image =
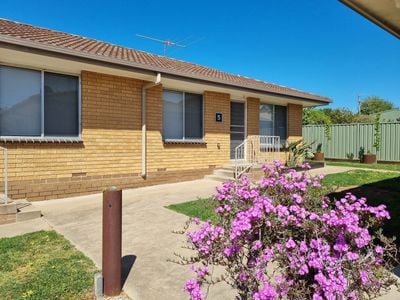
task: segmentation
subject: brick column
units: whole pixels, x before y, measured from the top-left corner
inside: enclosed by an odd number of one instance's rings
[[[255,135],[259,135],[259,125],[260,111],[259,113],[260,99],[258,98],[247,97],[247,136]]]
[[[302,105],[290,104],[289,103],[287,107],[288,111],[288,141],[291,142],[296,141],[302,138],[302,109],[303,109]]]

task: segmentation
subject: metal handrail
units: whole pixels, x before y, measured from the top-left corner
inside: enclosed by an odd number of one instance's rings
[[[279,153],[281,145],[279,136],[266,136],[254,135],[247,138],[240,144],[235,148],[235,178],[238,178],[253,167],[260,164],[273,162],[272,161],[277,158],[275,154]]]
[[[8,204],[8,149],[0,146],[0,150],[1,148],[3,150],[4,162],[4,171],[3,169],[4,175],[4,195],[5,199],[4,200],[5,204]]]

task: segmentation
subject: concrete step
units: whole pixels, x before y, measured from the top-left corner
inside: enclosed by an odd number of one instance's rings
[[[220,176],[212,174],[213,175],[207,175],[203,178],[208,179],[221,182],[229,181],[233,181],[235,179],[232,177],[224,176]]]
[[[222,169],[229,169],[234,170],[235,169],[235,165],[233,164],[226,164],[222,166]]]
[[[27,206],[33,205],[32,204],[32,203],[25,199],[17,199],[19,200],[14,200],[15,204],[16,202],[17,209],[21,209]]]
[[[41,216],[41,210],[31,204],[29,205],[20,204],[20,208],[18,208],[18,211],[16,215],[16,221],[19,222],[33,219],[40,218]]]
[[[39,218],[41,217],[41,211],[30,202],[25,199],[20,199],[18,200],[10,200],[9,204],[0,203],[0,224],[4,224],[8,223],[19,222]]]
[[[0,225],[8,224],[13,223],[17,222],[16,221],[16,214],[8,214],[4,215],[0,215]]]
[[[221,176],[226,177],[233,177],[234,175],[234,170],[230,169],[226,169],[222,168],[224,169],[218,169],[214,170],[213,175]]]
[[[16,214],[15,213],[17,212],[17,206],[15,202],[9,201],[7,204],[3,203],[0,204],[0,215]]]

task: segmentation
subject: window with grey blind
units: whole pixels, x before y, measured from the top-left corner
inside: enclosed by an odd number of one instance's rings
[[[268,104],[260,104],[260,135],[269,136],[280,136],[281,143],[285,143],[287,138],[287,107],[283,106]]]
[[[163,140],[198,140],[203,138],[203,102],[202,95],[168,90],[164,90],[163,95]]]
[[[77,136],[79,133],[79,107],[78,103],[79,91],[79,83],[76,77],[51,73],[44,73],[44,136]]]
[[[43,137],[75,137],[79,136],[79,78],[76,76],[65,75],[27,69],[4,66],[0,66],[0,136]]]

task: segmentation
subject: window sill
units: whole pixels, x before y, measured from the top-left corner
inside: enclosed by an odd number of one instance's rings
[[[187,139],[183,140],[179,139],[166,139],[162,141],[164,142],[162,143],[167,144],[196,144],[205,145],[207,144],[204,140],[200,139]]]
[[[27,137],[21,136],[0,136],[0,142],[23,143],[81,143],[83,142],[81,138],[82,137],[31,137],[25,136]]]

